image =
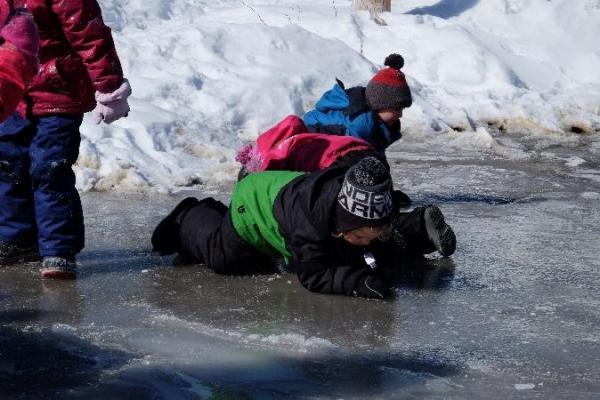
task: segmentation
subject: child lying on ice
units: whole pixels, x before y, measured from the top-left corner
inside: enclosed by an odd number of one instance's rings
[[[254,143],[248,144],[238,151],[236,160],[242,164],[242,170],[240,174],[243,178],[249,173],[271,170],[284,170],[310,172],[320,171],[332,165],[344,157],[352,158],[352,154],[358,153],[363,158],[369,155],[379,156],[369,143],[362,139],[350,136],[339,136],[315,133],[311,133],[299,117],[290,115],[278,123],[272,128],[261,134]]]
[[[366,87],[357,86],[347,89],[339,79],[332,89],[326,92],[317,103],[315,109],[306,113],[303,118],[309,132],[351,136],[363,139],[371,144],[380,155],[384,156],[385,149],[401,137],[400,126],[400,119],[404,108],[410,107],[412,103],[411,92],[404,75],[400,70],[404,64],[403,58],[397,54],[390,54],[383,63],[386,67],[379,71],[371,80]]]
[[[310,174],[286,171],[270,171],[252,174],[238,183],[233,192],[230,208],[211,198],[200,200],[191,197],[184,200],[156,227],[152,236],[152,247],[162,255],[177,253],[191,255],[217,273],[226,274],[250,273],[270,264],[272,257],[284,257],[287,263],[295,270],[302,285],[310,291],[323,293],[352,295],[370,298],[385,298],[389,292],[388,283],[381,271],[349,258],[354,252],[335,251],[346,245],[367,246],[389,234],[392,208],[390,173],[377,158],[367,157],[348,169],[332,167]],[[455,236],[437,207],[427,206],[400,216],[394,228],[397,234],[411,239],[412,252],[431,251],[436,248],[444,255],[450,255],[455,249]]]
[[[349,168],[361,159],[371,156],[378,158],[387,165],[385,161],[374,148],[371,144],[362,139],[350,136],[342,136],[314,133],[309,133],[303,121],[296,116],[290,115],[270,129],[259,136],[256,141],[245,146],[239,150],[236,159],[242,166],[238,177],[239,181],[249,173],[270,170],[281,170],[311,172],[319,171],[332,166]],[[410,198],[404,193],[398,190],[392,190],[393,201],[394,207],[407,207],[411,202]]]

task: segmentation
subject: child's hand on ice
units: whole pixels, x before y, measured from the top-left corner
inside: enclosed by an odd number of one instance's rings
[[[123,117],[127,116],[130,110],[127,98],[131,95],[132,91],[130,86],[128,80],[124,79],[120,87],[111,93],[105,93],[95,92],[95,98],[98,104],[94,110],[94,122],[99,125],[101,121],[109,124]]]

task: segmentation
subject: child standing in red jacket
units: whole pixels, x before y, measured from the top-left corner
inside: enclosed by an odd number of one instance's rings
[[[0,125],[0,200],[3,209],[0,215],[0,264],[7,264],[42,257],[42,278],[74,278],[76,274],[75,256],[84,246],[84,224],[80,199],[75,186],[75,177],[72,167],[78,156],[80,140],[79,130],[84,113],[95,109],[95,121],[109,123],[125,116],[129,110],[127,98],[132,92],[124,77],[109,28],[103,23],[99,4],[94,0],[0,0],[0,22],[17,8],[26,8],[33,16],[40,32],[39,71],[14,114]]]

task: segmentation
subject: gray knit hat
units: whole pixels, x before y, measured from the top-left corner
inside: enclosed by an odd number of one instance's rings
[[[380,160],[374,157],[366,157],[353,166],[346,172],[343,184],[338,196],[338,201],[336,207],[336,216],[337,228],[342,232],[347,232],[357,228],[369,226],[374,227],[389,223],[392,209],[391,180],[389,172]]]
[[[391,54],[386,59],[384,63],[385,67],[376,74],[367,85],[365,94],[371,110],[377,111],[385,109],[390,109],[397,110],[410,107],[412,103],[412,99],[411,92],[404,75],[400,70],[404,64],[402,56],[398,54]]]

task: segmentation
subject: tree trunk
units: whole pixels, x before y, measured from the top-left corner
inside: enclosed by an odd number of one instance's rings
[[[354,6],[355,10],[367,10],[371,12],[376,14],[387,11],[391,11],[391,0],[354,0]]]

